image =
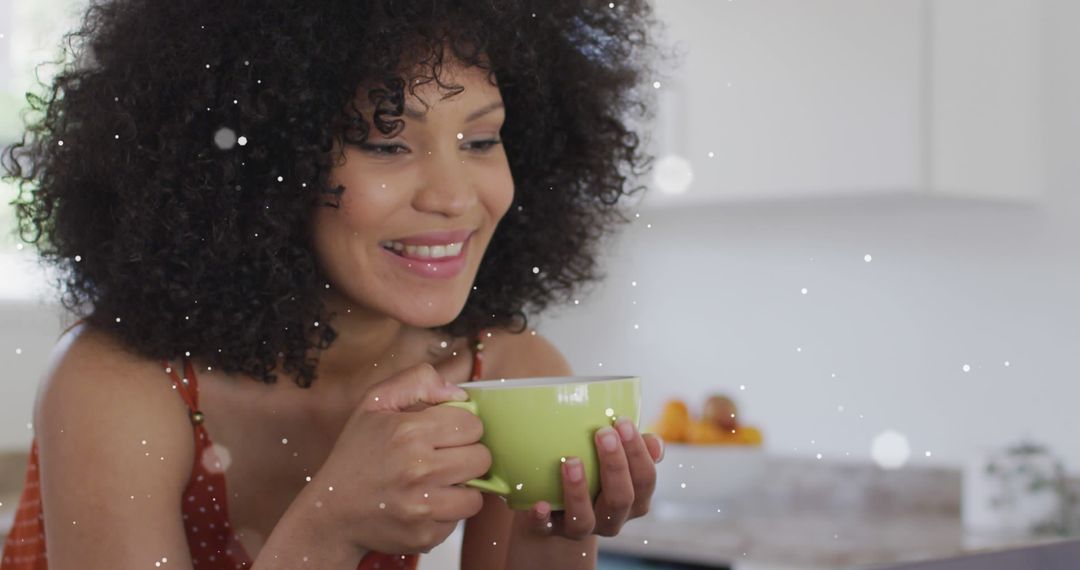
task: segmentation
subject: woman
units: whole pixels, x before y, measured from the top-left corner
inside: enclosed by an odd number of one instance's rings
[[[176,568],[411,568],[464,518],[463,568],[594,568],[597,535],[614,536],[626,521],[647,512],[663,444],[625,422],[596,433],[603,474],[601,496],[592,503],[574,457],[563,468],[567,511],[553,513],[546,502],[515,514],[500,500],[457,484],[483,474],[491,464],[478,419],[461,410],[431,405],[463,396],[456,384],[473,379],[571,374],[565,359],[526,319],[596,278],[596,245],[626,217],[620,206],[650,161],[626,121],[632,111],[648,117],[643,93],[652,13],[646,3],[514,2],[322,2],[307,8],[282,0],[256,2],[96,3],[74,34],[76,61],[57,75],[48,95],[30,102],[43,115],[6,154],[8,176],[28,184],[15,202],[22,236],[64,273],[64,306],[81,318],[59,341],[34,409],[35,436],[24,494],[0,563],[1,570],[128,567],[145,564]]]

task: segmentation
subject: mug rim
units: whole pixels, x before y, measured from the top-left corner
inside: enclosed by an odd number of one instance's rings
[[[577,375],[573,376],[550,376],[487,380],[469,382],[458,385],[465,389],[474,388],[483,390],[517,388],[538,388],[560,386],[571,384],[594,384],[634,380],[640,381],[639,376],[629,375],[616,375],[604,376]]]

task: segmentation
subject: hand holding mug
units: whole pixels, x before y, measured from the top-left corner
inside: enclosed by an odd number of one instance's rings
[[[479,443],[484,427],[478,417],[465,411],[435,404],[467,397],[455,382],[467,380],[472,360],[463,354],[433,366],[426,363],[406,369],[370,389],[361,405],[352,413],[326,461],[300,496],[303,500],[314,504],[327,532],[359,549],[398,554],[427,552],[445,540],[460,521],[480,512],[483,502],[479,491],[458,485],[463,481],[485,475],[491,464],[491,454]]]

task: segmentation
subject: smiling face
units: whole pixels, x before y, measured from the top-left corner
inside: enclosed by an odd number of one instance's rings
[[[468,297],[482,257],[501,218],[510,206],[515,188],[499,133],[505,117],[500,90],[489,82],[485,70],[444,65],[440,79],[446,85],[460,85],[465,90],[451,96],[434,81],[417,86],[413,95],[405,88],[404,129],[389,138],[371,124],[373,106],[364,87],[359,90],[356,106],[371,128],[365,144],[344,146],[344,164],[335,164],[330,173],[330,186],[344,185],[339,208],[316,207],[313,213],[312,238],[319,264],[330,280],[329,304],[350,307],[355,314],[358,307],[416,327],[429,328],[449,323],[460,313]]]

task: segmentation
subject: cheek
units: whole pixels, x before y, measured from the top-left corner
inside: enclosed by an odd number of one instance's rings
[[[513,180],[508,166],[504,171],[492,176],[490,184],[485,185],[485,195],[484,199],[488,210],[497,218],[501,218],[509,209],[514,197],[515,190]]]

